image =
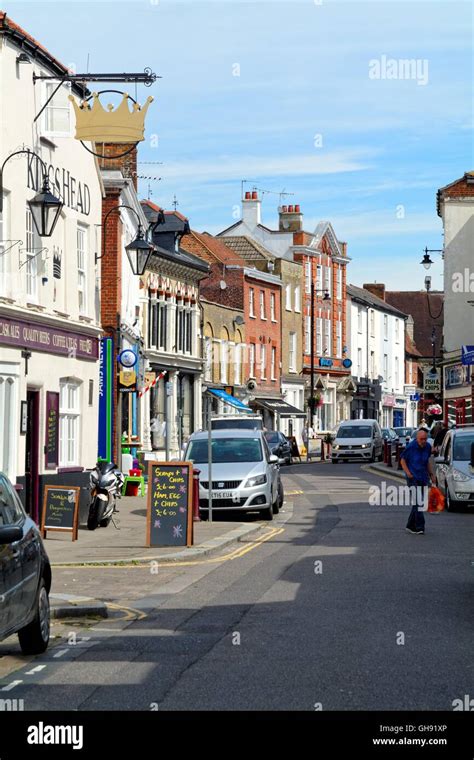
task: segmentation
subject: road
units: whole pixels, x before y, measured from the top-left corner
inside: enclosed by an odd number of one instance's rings
[[[87,625],[68,624],[56,627],[57,645],[21,668],[0,670],[2,696],[24,700],[25,709],[127,710],[451,710],[453,701],[472,693],[472,533],[474,514],[428,514],[425,536],[406,534],[407,507],[369,505],[369,486],[380,484],[380,476],[362,470],[359,464],[338,465],[313,463],[285,469],[286,511],[253,543],[226,550],[221,557],[171,568],[160,567],[155,575],[150,568],[95,568],[55,571],[55,588],[77,585],[77,593],[90,593],[136,611],[119,610],[116,618]],[[0,645],[0,655],[13,662],[14,639]]]

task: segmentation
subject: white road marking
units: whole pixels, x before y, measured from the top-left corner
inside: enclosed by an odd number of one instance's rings
[[[39,665],[37,666],[31,670],[26,672],[26,675],[32,675],[46,668],[46,665]]]
[[[68,651],[67,649],[63,649],[53,655],[54,658],[58,658],[62,656]]]
[[[2,691],[9,691],[13,689],[16,686],[24,682],[21,680],[15,680],[6,686],[2,688]]]

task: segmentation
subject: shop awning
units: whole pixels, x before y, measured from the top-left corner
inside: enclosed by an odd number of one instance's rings
[[[225,390],[208,388],[208,392],[215,396],[220,400],[236,409],[240,412],[245,413],[252,413],[252,410],[240,400],[224,391]]]
[[[266,409],[276,414],[281,418],[306,418],[306,413],[303,411],[291,405],[282,399],[277,398],[259,397],[255,398],[253,403]]]

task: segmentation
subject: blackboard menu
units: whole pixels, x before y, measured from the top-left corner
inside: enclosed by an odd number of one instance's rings
[[[192,499],[193,487],[193,466],[191,462],[148,462],[147,526],[147,546],[163,547],[176,546],[191,546],[193,542]]]
[[[44,537],[46,537],[47,531],[55,531],[72,532],[72,541],[77,540],[78,528],[78,520],[80,488],[73,486],[56,486],[46,485],[44,491],[41,530]]]
[[[59,393],[53,392],[46,392],[46,426],[45,449],[45,469],[56,469],[59,459]]]

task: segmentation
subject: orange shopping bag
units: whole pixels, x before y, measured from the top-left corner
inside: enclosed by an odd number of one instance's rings
[[[445,499],[443,493],[436,487],[434,486],[429,489],[428,506],[428,512],[434,513],[442,511],[444,509]]]

